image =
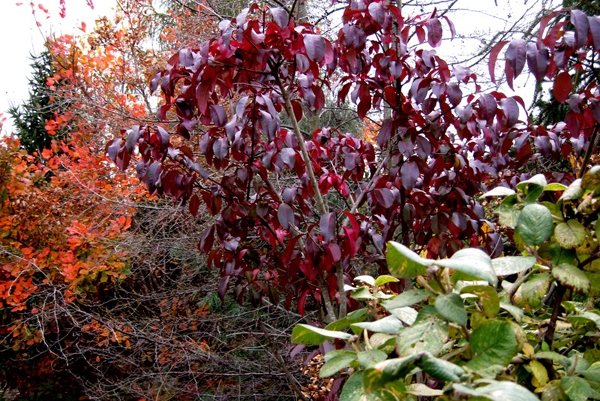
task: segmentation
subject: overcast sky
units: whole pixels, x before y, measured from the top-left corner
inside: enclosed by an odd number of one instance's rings
[[[46,14],[37,8],[35,15],[42,26],[38,28],[30,6],[27,0],[0,0],[3,4],[0,8],[0,54],[4,55],[0,68],[0,112],[5,112],[10,104],[19,104],[28,97],[27,81],[31,73],[29,55],[42,51],[45,38],[49,35],[71,34],[76,35],[81,34],[77,27],[84,21],[91,28],[96,19],[105,15],[112,16],[112,7],[116,5],[116,0],[94,0],[95,10],[90,9],[84,0],[67,0],[67,17],[63,20],[59,15],[59,0],[43,0],[44,5],[50,12],[50,18],[46,20]],[[544,3],[549,3],[555,0],[499,0],[460,0],[453,6],[454,11],[450,17],[459,33],[475,38],[470,40],[455,40],[449,43],[445,42],[440,50],[444,57],[450,54],[466,55],[477,51],[477,38],[492,38],[493,34],[501,30],[510,28],[515,19],[528,9],[531,13],[538,11]],[[533,97],[527,94],[531,89],[524,91],[517,89],[527,102]],[[9,120],[4,125],[3,134],[11,130]],[[477,72],[487,74],[487,63]],[[518,82],[522,85],[528,83],[524,75]],[[509,96],[513,93],[507,88],[502,88]],[[529,79],[529,88],[533,85],[533,80]],[[444,31],[447,32],[447,26],[444,22]],[[421,12],[429,12],[432,10],[424,9]],[[21,6],[16,5],[23,1]]]
[[[27,83],[31,72],[29,54],[42,52],[45,38],[52,34],[61,35],[82,33],[77,28],[83,20],[88,26],[93,26],[95,20],[102,16],[112,14],[111,8],[115,6],[115,0],[94,0],[95,10],[90,9],[84,0],[67,0],[67,16],[63,20],[59,14],[59,0],[46,0],[42,2],[50,13],[50,18],[46,19],[47,14],[36,7],[35,17],[32,13],[32,9],[27,0],[0,0],[1,4],[0,9],[0,53],[3,57],[0,67],[0,113],[5,113],[10,104],[18,104],[28,97]],[[10,130],[8,120],[3,129],[3,134]],[[42,24],[39,28],[35,18]]]

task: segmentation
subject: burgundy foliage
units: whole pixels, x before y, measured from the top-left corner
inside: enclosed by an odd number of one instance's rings
[[[529,126],[519,118],[523,100],[497,92],[479,93],[476,77],[467,67],[447,65],[432,47],[440,46],[443,32],[442,19],[454,30],[449,20],[432,15],[413,19],[403,17],[398,8],[379,0],[351,1],[343,15],[343,25],[334,37],[324,37],[313,25],[296,23],[283,8],[262,9],[255,4],[241,12],[234,20],[220,22],[220,34],[197,49],[182,49],[151,81],[152,90],[161,89],[165,100],[158,112],[160,122],[176,116],[178,123],[170,134],[160,125],[136,126],[110,144],[108,152],[122,170],[137,159],[136,171],[151,192],[187,201],[194,217],[203,207],[214,219],[199,240],[198,249],[209,255],[209,263],[221,270],[220,296],[232,288],[240,301],[246,293],[256,303],[265,295],[276,303],[283,292],[288,307],[294,297],[303,313],[308,294],[318,301],[342,299],[336,273],[343,271],[346,284],[370,262],[385,271],[384,244],[392,239],[426,252],[429,257],[447,257],[465,245],[480,246],[493,256],[502,252],[502,243],[475,197],[489,179],[506,178],[537,156],[566,157],[572,150],[571,138],[588,137],[599,108],[592,109],[588,93],[580,100],[572,100],[567,60],[587,44],[598,40],[599,25],[574,11],[572,19],[577,30],[571,39],[553,30],[536,44],[517,39],[507,46],[506,71],[510,84],[528,65],[537,79],[557,77],[554,84],[556,98],[573,104],[566,134],[540,127]],[[295,122],[324,108],[326,93],[332,93],[339,103],[352,102],[359,117],[389,109],[378,133],[377,146],[331,127],[323,127],[302,137]],[[505,41],[492,51],[491,73]],[[275,182],[280,178],[292,184],[278,192]],[[292,122],[292,128],[282,125],[283,114]],[[137,146],[141,158],[131,157]],[[476,93],[464,94],[470,86]]]

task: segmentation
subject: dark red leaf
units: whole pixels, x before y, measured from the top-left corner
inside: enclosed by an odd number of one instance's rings
[[[495,68],[498,56],[500,52],[503,48],[508,42],[509,41],[501,41],[494,46],[490,52],[490,58],[488,64],[489,71],[491,80],[494,83],[496,83],[495,76]]]
[[[295,221],[294,217],[294,213],[292,207],[285,203],[281,203],[278,209],[278,219],[281,226],[284,230],[288,230],[291,223],[293,225]]]
[[[596,17],[590,16],[589,18],[588,16],[589,25],[589,29],[592,36],[592,44],[595,51],[599,50],[600,48],[600,22]]]
[[[283,28],[288,27],[287,26],[289,22],[289,17],[287,12],[284,8],[280,7],[275,7],[277,8],[271,8],[270,11],[272,15],[273,19],[278,26],[283,29]]]
[[[222,302],[224,302],[224,300],[228,287],[230,276],[228,275],[224,277],[223,277],[219,283],[218,288],[218,294]]]
[[[349,212],[345,211],[342,211],[350,221],[350,222],[352,226],[352,234],[355,239],[359,237],[358,236],[360,232],[360,226],[354,215]]]
[[[440,20],[437,18],[431,18],[427,21],[428,37],[428,41],[431,47],[439,47],[442,41],[443,31],[442,26]]]
[[[530,70],[533,74],[539,83],[545,76],[548,70],[550,63],[550,55],[548,49],[544,47],[538,50],[537,45],[531,42],[527,44],[527,63]]]
[[[211,226],[206,229],[205,229],[200,238],[200,240],[198,244],[198,248],[200,252],[209,253],[212,249],[212,248],[214,241],[214,234],[215,228],[212,224]]]
[[[224,159],[227,155],[229,149],[227,139],[226,137],[223,137],[216,140],[213,145],[213,152],[216,158],[220,160]]]
[[[392,130],[393,124],[391,119],[388,119],[384,120],[378,133],[376,138],[378,145],[382,148],[383,148],[388,145],[387,144],[392,134]]]
[[[304,36],[304,42],[307,56],[314,62],[320,62],[323,58],[325,54],[326,48],[326,43],[324,38],[319,35],[312,34],[308,34]]]
[[[451,104],[455,107],[459,105],[462,100],[462,92],[460,89],[459,85],[455,83],[451,83],[446,85],[446,92],[449,100]]]
[[[420,174],[419,168],[417,162],[411,161],[403,164],[401,168],[401,178],[402,184],[405,189],[409,191],[413,190],[416,184],[418,178]]]
[[[297,121],[299,121],[302,119],[303,115],[303,111],[302,106],[299,101],[295,100],[291,102],[294,114],[294,115]]]
[[[515,77],[517,77],[522,71],[525,65],[527,52],[526,46],[526,42],[522,39],[517,39],[510,42],[506,53],[510,68],[512,69]]]
[[[404,23],[401,13],[400,9],[396,6],[389,4],[388,3],[387,7],[392,14],[393,14],[396,19],[396,20],[399,25],[398,29],[400,32],[403,28]]]
[[[575,28],[575,33],[576,49],[582,47],[586,45],[588,39],[589,25],[589,21],[587,15],[583,12],[574,8],[571,12],[571,22]]]
[[[191,198],[189,202],[189,207],[190,213],[194,216],[192,217],[197,217],[198,210],[200,205],[200,200],[196,193]]]
[[[320,229],[323,236],[324,241],[328,243],[332,241],[336,234],[336,225],[337,227],[336,212],[331,212],[323,215],[320,220]]]
[[[227,122],[227,116],[225,111],[222,106],[218,105],[212,105],[210,106],[211,118],[212,120],[215,125],[219,127],[224,127]]]
[[[508,129],[512,127],[518,122],[519,114],[519,107],[517,101],[513,98],[505,98],[501,100],[501,107],[507,119],[506,125]]]
[[[556,100],[560,103],[564,103],[568,98],[571,92],[572,88],[572,81],[568,71],[564,71],[556,76],[553,86],[553,94]]]
[[[343,230],[345,231],[348,242],[350,246],[350,256],[351,258],[355,256],[357,251],[358,251],[358,246],[356,242],[357,238],[353,232],[353,230],[348,227],[344,226],[343,225]]]
[[[492,121],[495,116],[497,109],[497,104],[496,100],[492,95],[488,94],[484,94],[479,97],[480,111],[480,117],[488,121]]]
[[[382,25],[384,24],[385,18],[385,12],[383,8],[383,2],[375,1],[374,1],[369,4],[368,9],[370,15],[377,24]]]
[[[446,16],[442,16],[446,21],[448,23],[451,34],[451,39],[453,40],[455,36],[455,31],[456,33],[455,27],[452,21]]]
[[[379,204],[383,206],[385,208],[390,208],[394,203],[394,198],[393,194],[390,189],[386,188],[378,188],[373,191],[375,198]]]
[[[424,29],[420,26],[416,26],[415,30],[416,30],[417,37],[420,43],[424,43],[425,42],[426,34]]]
[[[300,235],[289,240],[286,246],[286,249],[284,254],[283,255],[281,260],[284,266],[290,265],[289,264],[291,259],[297,242],[301,237]]]
[[[309,290],[308,289],[303,292],[298,301],[298,311],[302,317],[305,313],[305,305],[307,296],[309,292]]]
[[[592,112],[594,119],[598,122],[600,122],[600,101],[594,98],[590,99],[589,100],[589,106]]]

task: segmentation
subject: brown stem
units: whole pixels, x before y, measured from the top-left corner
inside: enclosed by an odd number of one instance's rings
[[[290,372],[288,368],[286,363],[284,362],[275,345],[272,341],[266,328],[262,320],[259,320],[260,327],[266,338],[270,349],[286,376],[288,380],[290,385],[299,398],[305,401],[309,401],[307,397],[303,393],[301,389]]]
[[[552,314],[548,328],[544,336],[544,339],[547,343],[551,351],[552,347],[553,338],[555,333],[556,325],[560,309],[563,296],[567,288],[560,284],[557,284],[555,296],[555,301]]]

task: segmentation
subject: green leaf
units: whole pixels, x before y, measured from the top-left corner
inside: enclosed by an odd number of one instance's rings
[[[582,179],[577,179],[570,184],[568,188],[564,191],[562,195],[559,199],[557,204],[561,206],[564,201],[571,201],[580,199],[584,194],[585,192],[581,186]]]
[[[516,205],[519,204],[519,197],[515,194],[505,198],[500,205],[495,211],[498,215],[499,221],[500,224],[512,228],[516,226],[521,211],[515,208]]]
[[[356,358],[356,351],[351,350],[347,349],[340,349],[338,350],[334,350],[327,352],[324,356],[324,358],[325,362],[328,362],[332,359],[341,355],[352,355],[355,360]]]
[[[326,330],[337,331],[341,331],[349,327],[352,323],[356,323],[365,320],[368,316],[367,312],[369,311],[366,307],[361,309],[357,310],[350,313],[344,318],[331,323],[325,327]]]
[[[415,309],[408,307],[404,307],[402,308],[397,308],[389,310],[391,314],[403,322],[408,325],[414,324],[417,318],[418,313]]]
[[[382,333],[375,333],[371,336],[370,340],[372,347],[381,350],[387,354],[389,354],[394,350],[395,346],[395,336]]]
[[[367,395],[366,401],[399,401],[398,397],[397,397],[390,391],[386,389],[378,389]]]
[[[592,380],[598,382],[600,382],[600,361],[597,361],[592,364],[587,370],[581,372],[581,375],[585,377],[587,379]]]
[[[544,387],[541,399],[543,401],[566,401],[567,397],[562,389],[561,384],[559,380],[552,380]]]
[[[396,278],[388,275],[380,275],[375,281],[375,285],[380,286],[390,282],[396,282],[400,281]]]
[[[553,232],[554,226],[551,212],[546,207],[536,204],[529,204],[521,212],[517,225],[522,239],[526,244],[534,246],[539,246],[547,240]]]
[[[478,296],[483,307],[483,311],[485,316],[489,318],[494,317],[499,313],[500,307],[500,301],[497,293],[494,287],[487,286],[469,286],[461,288],[461,293],[468,293],[473,294]]]
[[[435,307],[439,314],[446,319],[457,323],[466,326],[468,318],[466,309],[465,309],[462,298],[458,295],[450,291],[449,293],[438,296],[435,301]]]
[[[477,370],[484,369],[493,365],[507,366],[517,351],[517,343],[515,335],[510,323],[496,320],[492,320],[484,323],[472,332],[470,339],[471,348],[473,353],[473,359],[466,364],[472,369]]]
[[[372,276],[368,275],[362,275],[354,278],[354,281],[358,281],[362,282],[371,286],[374,286],[375,284],[375,280]]]
[[[369,288],[365,286],[361,286],[351,293],[350,297],[354,299],[375,299]]]
[[[326,330],[316,327],[303,324],[297,324],[292,333],[292,341],[294,344],[315,345],[321,345],[325,340],[336,339],[348,340],[351,336],[350,334],[343,332]]]
[[[380,304],[389,311],[393,309],[400,308],[413,305],[422,301],[430,296],[430,294],[424,291],[414,289],[401,293],[394,298],[390,300],[384,301]]]
[[[374,366],[378,363],[387,359],[387,354],[381,351],[376,349],[370,350],[358,353],[358,360],[361,366],[365,368],[370,368]]]
[[[568,369],[571,367],[571,363],[569,359],[565,356],[564,356],[552,351],[544,351],[534,354],[534,358],[535,360],[539,360],[546,359],[558,362],[560,364],[564,367]]]
[[[319,373],[319,377],[324,378],[331,376],[343,369],[350,367],[350,363],[357,359],[356,353],[342,353],[332,358],[325,363],[321,368]]]
[[[572,249],[577,247],[583,244],[585,240],[586,236],[586,231],[584,226],[577,220],[571,219],[566,222],[558,224],[555,229],[554,233],[557,243],[561,245],[564,249]]]
[[[552,269],[552,274],[559,283],[568,288],[573,289],[576,293],[585,294],[589,293],[592,284],[583,271],[572,265],[564,263]]]
[[[363,322],[352,324],[351,327],[356,327],[374,332],[393,334],[397,333],[399,329],[403,327],[402,321],[393,316],[387,316],[387,317],[371,322]]]
[[[595,298],[600,297],[600,274],[599,274],[592,272],[584,271],[584,273],[590,282],[591,284],[590,288],[590,292],[588,294],[589,297]]]
[[[559,183],[551,183],[547,185],[544,190],[547,191],[563,191],[567,189],[567,186],[564,185]]]
[[[584,326],[589,323],[593,323],[594,329],[600,327],[600,316],[592,312],[586,311],[576,315],[571,315],[566,318],[572,323],[572,324],[576,329]]]
[[[366,394],[364,389],[363,378],[364,371],[363,370],[355,372],[346,382],[343,387],[342,391],[340,395],[340,401],[364,401]]]
[[[524,313],[523,309],[520,308],[509,303],[501,302],[500,303],[499,307],[507,311],[514,317],[516,321],[520,323],[523,319]]]
[[[396,352],[402,357],[425,352],[429,352],[434,355],[440,354],[445,344],[448,334],[448,328],[447,323],[440,318],[435,312],[434,307],[428,306],[420,310],[418,319],[412,326],[401,329],[398,333],[396,344]]]
[[[400,358],[396,358],[388,359],[379,363],[373,367],[373,370],[377,370],[377,371],[382,373],[382,379],[388,382],[400,379],[404,377],[412,371],[415,365],[416,360],[419,358],[419,355],[411,355],[411,356]]]
[[[500,186],[493,189],[489,191],[482,195],[482,197],[490,197],[503,196],[507,196],[515,194],[515,191],[509,188]]]
[[[517,304],[529,309],[539,307],[552,280],[551,279],[548,273],[534,275],[526,282],[521,285],[515,294],[514,299]]]
[[[519,273],[528,269],[532,267],[536,262],[536,257],[516,256],[510,256],[506,257],[503,257],[492,259],[492,266],[497,276],[504,276]]]
[[[543,364],[538,361],[534,360],[532,360],[529,364],[530,367],[534,376],[540,385],[540,386],[544,386],[548,383],[549,379],[548,373],[546,368],[545,368]]]
[[[430,353],[425,353],[417,360],[416,365],[421,368],[424,372],[437,379],[447,381],[459,382],[465,374],[464,369],[453,363],[433,357]]]
[[[600,166],[594,166],[585,173],[582,181],[581,186],[583,190],[588,190],[593,191],[600,187]]]
[[[579,377],[572,376],[570,377],[565,377],[561,378],[561,386],[563,390],[571,401],[586,401],[590,395],[592,391],[590,384],[584,379]]]
[[[537,188],[542,188],[542,191],[548,184],[543,174],[537,174],[529,179],[521,182],[516,185],[517,189],[523,191],[523,193],[529,194],[533,190],[537,191]]]
[[[575,261],[576,255],[575,251],[566,249],[562,247],[556,243],[552,243],[548,249],[550,258],[555,266],[558,266],[559,264],[566,263],[571,264]]]
[[[491,258],[486,253],[479,249],[473,248],[465,248],[454,253],[450,259],[439,260],[435,262],[436,265],[457,270],[487,281],[493,285],[497,285],[497,277],[491,263]]]
[[[426,274],[426,268],[435,262],[431,260],[422,258],[407,247],[399,243],[393,241],[387,242],[387,255],[386,257],[388,268],[391,274],[398,278],[412,278]]]
[[[382,388],[385,384],[391,381],[384,373],[376,369],[372,368],[364,369],[363,381],[364,391],[367,394]],[[366,401],[366,398],[361,400]]]
[[[493,401],[539,401],[539,399],[532,393],[524,387],[509,381],[505,381],[485,380],[490,384],[486,386],[480,387],[473,389],[467,386],[459,384],[452,384],[455,392],[476,397],[484,397]]]
[[[438,397],[443,395],[445,393],[441,390],[433,389],[422,383],[413,383],[407,387],[407,393],[413,395],[421,397]]]

